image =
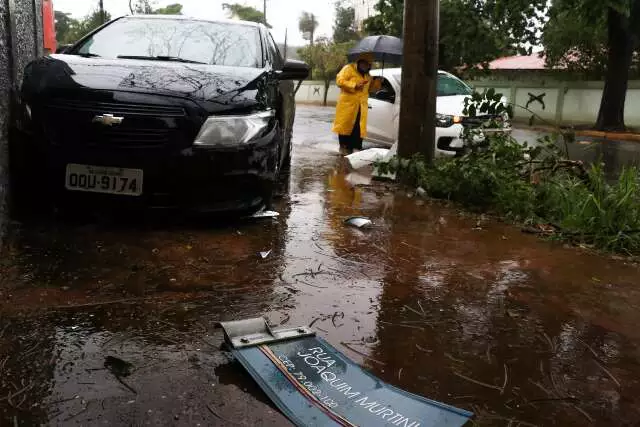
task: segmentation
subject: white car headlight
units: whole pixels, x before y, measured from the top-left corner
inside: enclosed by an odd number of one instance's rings
[[[240,116],[210,116],[203,125],[194,143],[197,146],[208,146],[206,147],[221,146],[225,147],[241,145],[252,141],[258,137],[268,128],[270,120],[275,116],[274,110],[271,110],[253,114]]]

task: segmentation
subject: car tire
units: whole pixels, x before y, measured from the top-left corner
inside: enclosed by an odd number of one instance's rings
[[[292,138],[290,133],[288,136],[288,152],[282,164],[281,171],[282,172],[283,171],[288,173],[291,169],[292,155],[293,148],[292,143]]]

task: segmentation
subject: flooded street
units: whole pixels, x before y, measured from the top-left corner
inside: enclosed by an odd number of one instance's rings
[[[299,106],[294,137],[295,152],[288,194],[276,203],[280,218],[226,222],[178,219],[164,215],[129,221],[104,218],[11,226],[0,265],[0,426],[61,425],[289,425],[245,371],[221,348],[222,334],[215,322],[265,315],[273,325],[311,325],[325,339],[380,378],[402,389],[475,412],[475,423],[484,426],[630,426],[640,424],[640,266],[632,262],[542,240],[498,221],[414,196],[382,182],[355,188],[345,174],[330,128],[333,110]],[[375,227],[364,231],[344,226],[344,220],[354,214],[370,217]],[[271,251],[264,260],[258,253]]]

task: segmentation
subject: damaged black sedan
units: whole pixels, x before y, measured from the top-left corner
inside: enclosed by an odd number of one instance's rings
[[[65,52],[36,60],[26,68],[18,108],[18,136],[14,139],[11,159],[16,190],[29,198],[42,197],[93,204],[106,203],[117,206],[136,204],[155,207],[183,207],[205,211],[252,211],[269,203],[279,177],[289,169],[292,147],[291,142],[295,108],[294,80],[305,80],[309,71],[305,63],[283,59],[265,25],[241,21],[212,21],[172,16],[131,16],[114,20],[81,40]]]

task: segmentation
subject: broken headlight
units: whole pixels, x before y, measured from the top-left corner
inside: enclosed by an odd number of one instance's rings
[[[263,135],[268,128],[270,121],[276,116],[273,110],[246,115],[222,116],[210,116],[203,125],[194,143],[197,146],[210,147],[221,146],[223,147],[234,146],[248,143]]]

